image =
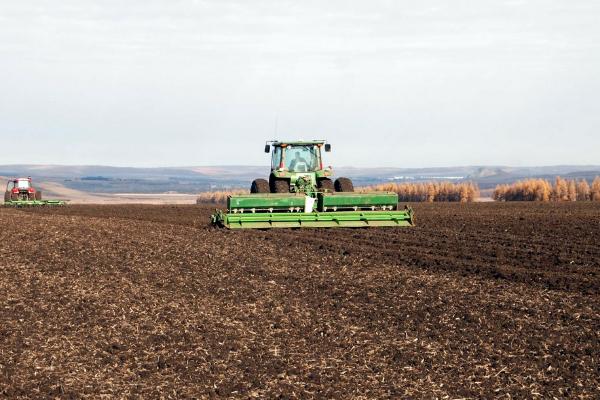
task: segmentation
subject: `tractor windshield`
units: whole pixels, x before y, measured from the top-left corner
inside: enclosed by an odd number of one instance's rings
[[[17,185],[16,185],[18,189],[29,189],[30,185],[30,181],[28,180],[17,180]]]
[[[284,162],[287,169],[294,172],[308,172],[318,170],[320,163],[320,150],[318,146],[314,145],[289,145],[285,147]]]

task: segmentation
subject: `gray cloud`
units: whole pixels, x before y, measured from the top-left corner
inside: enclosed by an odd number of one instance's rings
[[[127,165],[165,165],[265,163],[259,147],[264,139],[273,138],[276,119],[279,137],[327,137],[337,145],[332,161],[337,164],[413,166],[463,164],[543,164],[599,162],[593,148],[600,145],[599,89],[600,51],[600,5],[594,1],[336,1],[109,1],[51,1],[3,2],[0,6],[0,130],[2,142],[28,147],[28,161],[5,151],[3,162],[97,163]]]

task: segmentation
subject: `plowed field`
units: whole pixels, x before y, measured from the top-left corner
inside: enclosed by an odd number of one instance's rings
[[[70,206],[65,208],[24,210],[0,209],[0,397],[13,398],[346,398],[600,398],[600,204],[440,204],[415,206],[418,226],[405,229],[229,231],[209,227],[210,206]]]

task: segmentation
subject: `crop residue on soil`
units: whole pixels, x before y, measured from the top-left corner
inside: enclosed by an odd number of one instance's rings
[[[0,394],[8,398],[158,397],[169,398],[219,397],[304,398],[524,398],[599,398],[600,320],[600,204],[448,204],[416,205],[418,227],[410,229],[227,231],[209,227],[210,206],[72,206],[63,208],[25,210],[0,209]]]

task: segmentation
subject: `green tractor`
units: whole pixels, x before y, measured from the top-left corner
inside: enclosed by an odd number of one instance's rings
[[[322,140],[310,141],[284,142],[275,141],[269,142],[265,145],[265,153],[270,153],[272,148],[271,172],[268,181],[264,179],[257,179],[252,182],[251,193],[308,193],[321,191],[326,192],[354,192],[352,181],[347,178],[338,178],[335,182],[331,180],[332,172],[331,167],[324,167],[321,151],[324,147],[325,152],[331,152],[331,145]]]
[[[354,192],[353,182],[348,178],[341,177],[332,181],[333,172],[331,167],[324,167],[322,151],[331,152],[331,145],[324,140],[311,141],[276,141],[266,142],[265,153],[271,153],[271,171],[268,179],[256,179],[251,183],[250,194],[228,196],[226,213],[218,209],[212,217],[212,224],[232,229],[245,228],[260,228],[339,227],[413,226],[413,211],[408,207],[399,210],[397,194],[392,192]]]

